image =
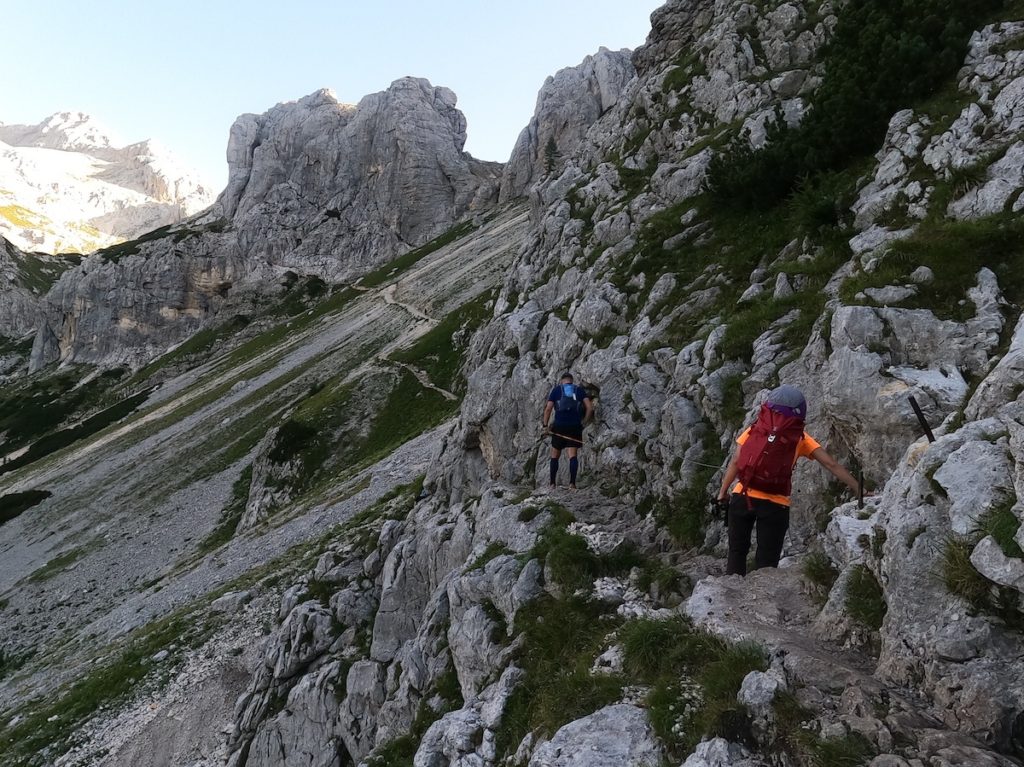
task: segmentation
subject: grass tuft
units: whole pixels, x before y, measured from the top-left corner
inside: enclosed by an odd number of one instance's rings
[[[944,542],[940,567],[940,575],[947,590],[965,601],[973,614],[982,614],[1001,620],[1007,627],[1024,632],[1024,613],[1021,608],[1019,592],[1014,589],[1002,586],[989,580],[976,569],[970,558],[978,540],[978,536],[964,537],[949,535]]]
[[[648,704],[653,727],[674,757],[683,758],[704,738],[719,736],[738,742],[751,743],[749,715],[735,700],[742,682],[750,671],[767,669],[767,660],[762,649],[754,644],[731,644],[706,632],[695,629],[687,619],[680,617],[667,620],[639,620],[628,623],[619,630],[618,636],[623,648],[625,669],[630,678],[651,686]]]
[[[885,615],[888,609],[881,586],[870,569],[863,565],[858,565],[854,568],[848,583],[845,601],[845,606],[850,616],[860,623],[876,631],[880,629]]]
[[[558,599],[546,595],[525,606],[516,614],[515,627],[521,638],[521,648],[517,662],[525,673],[524,679],[511,695],[497,735],[496,744],[498,759],[512,753],[529,731],[550,737],[563,725],[613,703],[621,694],[623,679],[613,675],[591,675],[590,669],[601,650],[605,636],[618,622],[616,618],[602,615],[601,606],[577,597]]]
[[[812,587],[812,594],[818,602],[823,604],[826,600],[839,575],[828,556],[818,549],[810,553],[805,559],[802,565],[802,572],[804,577]]]

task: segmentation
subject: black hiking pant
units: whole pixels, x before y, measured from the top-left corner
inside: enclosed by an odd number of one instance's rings
[[[789,507],[758,498],[748,498],[741,494],[733,493],[731,499],[728,514],[728,531],[729,547],[727,567],[727,574],[747,575],[747,558],[751,545],[751,537],[756,525],[757,537],[757,547],[755,557],[755,569],[778,566],[789,524]]]

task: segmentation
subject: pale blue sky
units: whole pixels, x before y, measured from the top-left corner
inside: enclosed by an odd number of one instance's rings
[[[317,0],[189,0],[144,2],[120,0],[4,2],[4,32],[0,55],[0,122],[34,123],[59,110],[80,110],[90,113],[125,142],[158,138],[220,187],[227,180],[224,155],[229,127],[239,113],[264,111],[279,102],[295,100],[322,87],[331,87],[342,101],[353,102],[408,74],[454,89],[468,121],[467,151],[482,159],[504,161],[532,113],[537,91],[547,76],[604,46],[614,49],[641,45],[649,30],[649,15],[664,0],[518,0],[514,3],[459,0],[357,2]]]

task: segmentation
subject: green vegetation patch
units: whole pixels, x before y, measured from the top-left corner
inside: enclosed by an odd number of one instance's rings
[[[37,505],[52,495],[49,491],[33,489],[28,491],[7,494],[0,496],[0,525],[13,520],[29,509]]]
[[[45,294],[64,272],[81,262],[81,257],[73,254],[63,255],[49,255],[30,253],[14,255],[14,260],[17,265],[18,279],[21,285],[36,294]]]
[[[396,351],[390,356],[394,360],[415,366],[424,371],[434,385],[460,395],[465,392],[466,382],[461,374],[465,359],[465,353],[474,331],[484,324],[490,315],[487,308],[494,294],[489,291],[450,313],[433,328],[407,348]]]
[[[979,522],[978,533],[984,536],[992,536],[1006,556],[1011,558],[1024,559],[1024,553],[1016,540],[1016,535],[1021,525],[1020,521],[1012,510],[1018,500],[1013,496],[983,516]]]
[[[34,651],[30,651],[21,653],[11,653],[0,648],[0,680],[4,679],[16,672],[26,664],[34,655]]]
[[[337,480],[340,475],[354,473],[385,456],[403,444],[439,424],[453,413],[457,405],[433,390],[423,387],[412,373],[401,369],[395,378],[376,375],[366,377],[356,384],[327,386],[311,395],[280,428],[268,456],[275,464],[294,463],[296,468],[282,481],[295,497],[314,490],[320,482]]]
[[[69,750],[83,737],[82,725],[101,710],[106,710],[127,700],[146,681],[159,684],[166,681],[189,648],[199,646],[208,639],[217,628],[216,619],[192,605],[148,626],[119,646],[112,648],[80,678],[57,691],[23,706],[17,724],[0,729],[0,762],[11,767],[40,767],[45,764],[53,764],[57,757]],[[152,656],[165,648],[172,654],[161,663],[154,663]]]
[[[1019,591],[992,582],[979,572],[970,559],[972,553],[979,539],[978,535],[967,537],[949,535],[944,542],[940,567],[940,575],[947,590],[965,601],[973,614],[981,614],[1000,620],[1009,627],[1024,632],[1024,613],[1021,608]]]
[[[814,714],[800,705],[792,693],[783,691],[777,695],[773,705],[777,728],[776,738],[773,744],[773,752],[788,757],[787,763],[792,763],[800,767],[865,767],[877,753],[871,743],[859,733],[851,733],[845,737],[828,739],[822,738],[807,725],[815,719]]]
[[[135,411],[149,397],[150,389],[128,398],[93,415],[76,425],[48,434],[32,444],[27,451],[17,458],[0,465],[0,474],[19,468],[93,435]]]
[[[985,266],[998,276],[1000,286],[1009,301],[1016,304],[1024,303],[1024,271],[1021,267],[1021,260],[1024,255],[1024,219],[1016,215],[1002,214],[977,220],[962,222],[945,220],[928,222],[917,230],[910,238],[893,244],[874,272],[861,272],[847,280],[842,287],[840,296],[844,303],[855,304],[857,294],[867,288],[909,283],[909,274],[921,265],[933,269],[935,279],[930,283],[918,286],[918,293],[901,304],[910,308],[928,308],[941,318],[964,321],[974,316],[976,309],[973,303],[965,300],[966,291],[975,285],[977,272]]]
[[[706,632],[697,629],[684,617],[665,620],[640,620],[627,623],[618,630],[618,637],[624,652],[625,670],[630,680],[652,686],[647,702],[654,729],[675,759],[681,759],[690,753],[701,740],[711,737],[723,737],[732,741],[753,745],[748,714],[736,697],[743,680],[751,671],[767,669],[767,658],[759,646],[747,643],[734,645]]]
[[[590,588],[596,578],[625,575],[634,567],[642,567],[647,560],[631,545],[625,544],[611,552],[600,554],[592,552],[583,538],[569,533],[565,526],[556,522],[547,526],[528,556],[545,562],[545,568],[551,575],[552,580],[564,589],[571,591]]]
[[[357,283],[365,287],[377,287],[393,281],[399,276],[427,256],[474,231],[477,227],[470,221],[466,221],[453,227],[446,232],[422,246],[406,253],[360,279]]]
[[[26,579],[29,583],[42,583],[55,577],[83,558],[86,554],[98,547],[99,543],[95,541],[92,543],[77,547],[50,559],[46,564],[31,573]]]
[[[492,541],[487,546],[482,554],[466,568],[465,572],[471,572],[477,570],[483,569],[487,563],[498,557],[512,553],[506,544],[498,541]]]
[[[117,264],[123,258],[138,254],[142,244],[175,236],[170,232],[171,224],[158,228],[135,239],[97,250],[96,254],[106,261]]]
[[[864,0],[846,5],[840,13],[837,28],[823,55],[825,78],[814,95],[809,112],[798,127],[789,129],[780,113],[769,133],[769,143],[760,150],[751,150],[745,136],[739,137],[729,152],[716,157],[711,166],[711,185],[721,205],[767,208],[792,194],[802,179],[842,168],[875,150],[884,136],[891,114],[934,93],[961,67],[970,36],[984,17],[1003,7],[1003,0]]]
[[[307,310],[310,306],[329,294],[329,288],[326,282],[317,276],[308,276],[300,279],[294,273],[288,272],[295,279],[288,281],[285,296],[270,311],[271,316],[295,316]]]
[[[239,477],[233,484],[230,498],[223,510],[216,526],[203,540],[198,547],[197,552],[202,555],[219,548],[233,538],[248,503],[253,468],[251,463],[242,470]]]
[[[847,590],[845,598],[845,607],[850,616],[863,625],[876,631],[881,628],[884,617],[888,609],[881,586],[870,569],[863,565],[856,565],[853,570],[847,585]]]
[[[413,374],[403,370],[399,374],[395,387],[391,391],[383,408],[373,418],[371,427],[366,437],[351,447],[350,457],[358,460],[361,466],[380,459],[404,443],[438,425],[455,413],[459,405],[444,398],[440,393],[422,386]]]
[[[802,563],[802,573],[805,579],[811,586],[811,592],[816,601],[822,604],[826,601],[831,590],[840,575],[826,554],[818,549],[809,553]]]
[[[603,615],[601,605],[576,597],[558,599],[545,595],[520,609],[515,618],[515,629],[523,639],[517,662],[525,673],[524,679],[511,695],[496,740],[498,758],[514,753],[521,740],[531,731],[549,737],[563,725],[613,703],[620,697],[624,679],[613,675],[592,675],[590,669],[602,649],[605,637],[620,621],[613,616]]]
[[[52,374],[36,376],[15,382],[0,390],[0,432],[3,436],[0,452],[6,453],[27,445],[101,403],[114,380],[121,375],[121,371],[110,371],[81,386],[77,386],[83,371],[79,368],[61,370]]]

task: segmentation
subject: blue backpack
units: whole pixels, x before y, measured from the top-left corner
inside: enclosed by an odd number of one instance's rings
[[[562,384],[559,386],[560,392],[559,398],[555,403],[555,422],[565,425],[581,425],[585,412],[585,406],[579,388],[574,384]]]

